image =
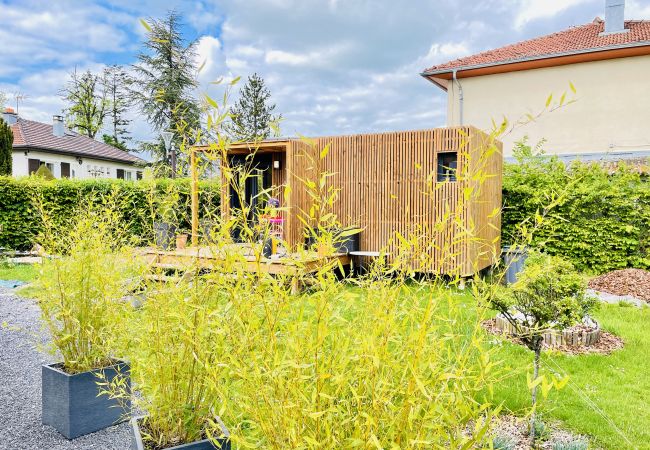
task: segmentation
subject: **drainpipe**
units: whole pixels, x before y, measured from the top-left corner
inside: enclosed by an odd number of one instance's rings
[[[457,77],[457,69],[454,69],[452,75],[454,83],[458,83],[459,99],[459,125],[462,126],[463,124],[463,114],[464,96],[462,86]]]

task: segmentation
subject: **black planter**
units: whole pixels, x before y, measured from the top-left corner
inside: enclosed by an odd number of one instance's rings
[[[524,268],[528,253],[526,248],[513,248],[509,246],[504,246],[502,251],[504,262],[506,269],[505,278],[505,282],[509,285],[516,282],[518,278],[518,275]]]
[[[171,249],[175,244],[175,238],[177,229],[175,225],[163,222],[154,222],[153,224],[155,245],[160,248],[167,250]]]
[[[105,368],[71,375],[63,371],[60,363],[42,366],[42,423],[53,427],[69,440],[83,435],[94,432],[127,420],[131,404],[122,405],[116,400],[104,395],[99,396],[101,389],[97,383],[101,380],[95,375],[100,372],[104,372],[106,381],[110,381],[119,373],[128,375],[130,369],[127,363],[120,361],[116,361],[115,365]]]
[[[335,237],[334,249],[336,253],[348,253],[354,251],[358,251],[360,246],[360,233],[356,233],[345,237]],[[309,236],[305,238],[305,244],[308,248],[313,249],[317,242],[317,238],[313,236]]]
[[[176,446],[170,447],[165,450],[231,450],[230,433],[219,417],[216,417],[216,422],[221,426],[223,438],[219,439],[220,446],[216,446],[210,441],[206,439]],[[141,420],[147,416],[139,416],[131,419],[132,431],[132,439],[131,450],[144,450],[145,448],[143,443],[139,425]]]

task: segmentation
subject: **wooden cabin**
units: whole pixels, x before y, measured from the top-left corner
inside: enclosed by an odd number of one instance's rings
[[[428,232],[427,258],[413,256],[413,268],[420,272],[451,274],[466,277],[493,264],[500,253],[500,239],[502,188],[502,144],[474,127],[451,128],[315,138],[311,144],[301,139],[272,139],[254,144],[240,144],[230,147],[226,164],[237,165],[247,157],[254,164],[259,175],[258,181],[246,186],[246,197],[253,198],[260,189],[272,189],[283,210],[282,236],[289,246],[301,245],[305,240],[302,223],[297,215],[310,209],[311,201],[302,180],[318,180],[318,172],[329,172],[328,182],[341,190],[332,210],[342,225],[360,227],[360,250],[370,252],[385,251],[389,256],[396,249],[395,235],[409,236],[414,233]],[[236,200],[231,197],[231,189],[223,179],[222,214],[228,215]],[[322,160],[319,156],[321,150],[329,144],[329,152]]]

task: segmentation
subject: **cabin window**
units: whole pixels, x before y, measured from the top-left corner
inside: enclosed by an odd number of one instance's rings
[[[437,155],[437,182],[452,181],[456,181],[457,160],[458,156],[457,152],[444,152]]]

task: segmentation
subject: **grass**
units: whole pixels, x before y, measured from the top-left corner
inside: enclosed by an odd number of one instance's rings
[[[578,433],[588,435],[597,447],[609,449],[650,449],[650,343],[650,329],[646,328],[650,320],[650,308],[639,308],[622,305],[603,305],[594,315],[603,328],[623,338],[626,347],[609,355],[568,355],[557,352],[544,352],[542,357],[543,373],[548,375],[555,373],[569,376],[569,384],[560,391],[552,391],[548,398],[542,401],[541,409],[546,417],[561,420],[566,428]],[[532,353],[525,348],[495,337],[495,344],[499,346],[496,357],[504,362],[510,375],[495,388],[496,402],[503,402],[505,408],[517,414],[526,414],[531,401],[526,385],[527,374],[532,374]],[[468,295],[460,295],[462,302],[472,302]]]
[[[0,280],[16,280],[26,282],[31,282],[35,280],[39,272],[40,266],[27,264],[12,264],[5,262],[0,262]]]
[[[577,433],[588,435],[595,446],[607,449],[650,449],[650,327],[650,308],[639,308],[621,305],[603,305],[593,314],[604,329],[622,337],[626,347],[609,355],[585,355],[571,356],[553,352],[543,352],[543,373],[569,374],[569,384],[560,391],[553,391],[541,404],[541,410],[546,418],[562,420],[565,427]],[[514,413],[521,415],[528,413],[530,402],[529,392],[526,385],[527,374],[532,373],[532,353],[525,348],[495,337],[491,339],[497,347],[497,358],[503,361],[508,376],[495,387],[495,401]],[[0,279],[15,280],[30,282],[35,280],[40,267],[28,265],[10,265],[0,262]],[[463,308],[469,314],[476,314],[474,299],[467,293],[459,293],[457,297]],[[27,297],[34,297],[36,286],[28,286],[19,290],[18,294]]]

